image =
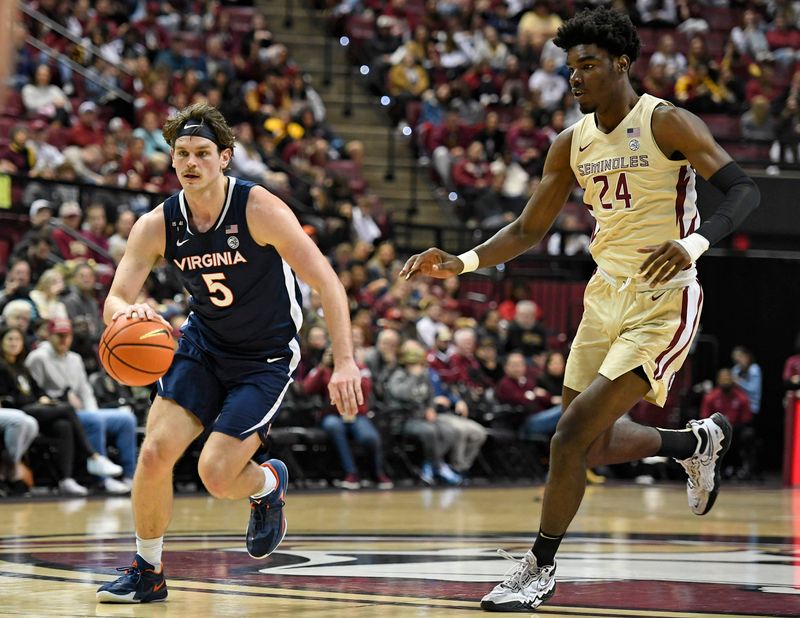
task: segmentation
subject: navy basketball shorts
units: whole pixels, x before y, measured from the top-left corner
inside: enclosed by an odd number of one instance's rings
[[[157,383],[157,392],[160,397],[174,401],[197,417],[206,428],[243,440],[256,431],[264,437],[278,412],[292,379],[289,358],[273,361],[225,357],[205,351],[185,336],[181,338],[170,369]]]

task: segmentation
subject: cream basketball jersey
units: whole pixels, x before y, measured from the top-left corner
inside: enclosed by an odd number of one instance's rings
[[[654,139],[651,128],[652,113],[657,106],[670,103],[645,93],[628,114],[613,131],[607,134],[597,128],[594,114],[588,114],[576,124],[572,135],[570,163],[577,180],[585,192],[584,201],[597,221],[589,250],[598,266],[613,277],[635,277],[646,255],[636,252],[639,248],[685,237],[697,229],[700,219],[696,206],[695,173],[686,160],[672,161],[665,156]]]

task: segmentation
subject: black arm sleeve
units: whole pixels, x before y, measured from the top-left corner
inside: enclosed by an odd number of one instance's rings
[[[758,207],[760,200],[760,191],[752,179],[748,177],[735,161],[730,161],[707,180],[724,194],[724,198],[712,216],[701,224],[697,232],[708,240],[712,246],[732,232]]]

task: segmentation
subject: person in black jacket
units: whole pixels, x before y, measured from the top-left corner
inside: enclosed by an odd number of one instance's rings
[[[60,477],[58,486],[61,493],[69,495],[87,495],[89,491],[72,477],[76,451],[87,458],[87,468],[90,473],[100,476],[113,476],[122,473],[122,468],[94,451],[74,410],[69,404],[55,401],[46,395],[31,376],[24,364],[26,353],[23,333],[20,329],[12,327],[0,331],[0,401],[6,406],[22,410],[38,421],[41,434],[56,440],[57,465]]]

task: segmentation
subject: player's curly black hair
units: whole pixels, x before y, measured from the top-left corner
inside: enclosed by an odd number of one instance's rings
[[[559,47],[566,50],[581,44],[595,44],[613,56],[627,55],[632,63],[638,58],[641,47],[641,42],[634,26],[628,16],[617,11],[603,7],[582,11],[567,21],[558,29],[554,42]]]

